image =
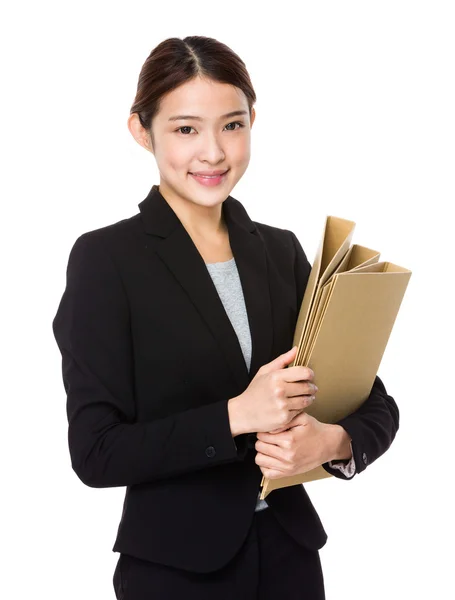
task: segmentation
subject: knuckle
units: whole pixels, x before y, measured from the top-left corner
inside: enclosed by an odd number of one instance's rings
[[[291,450],[286,453],[286,458],[285,458],[287,465],[286,463],[286,468],[290,469],[291,467],[292,469],[292,463],[294,462],[295,456],[295,452],[292,450]]]
[[[280,378],[277,371],[274,371],[270,373],[270,379],[273,385],[276,385]]]
[[[273,390],[274,396],[279,399],[284,399],[285,393],[284,386],[282,385],[275,385],[275,386]]]
[[[286,400],[282,397],[278,397],[276,400],[276,404],[278,411],[284,415],[286,412],[287,414],[287,404]]]
[[[308,367],[305,367],[305,378],[308,380],[312,380],[314,377],[314,373],[312,369]]]
[[[289,414],[287,408],[287,406],[284,407],[286,408],[282,408],[281,411],[281,426],[283,427],[288,424],[289,418]]]

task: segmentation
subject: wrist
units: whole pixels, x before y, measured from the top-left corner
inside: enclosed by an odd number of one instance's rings
[[[335,424],[328,426],[330,427],[329,432],[329,458],[326,462],[337,460],[349,460],[352,458],[351,443],[351,438],[347,432],[342,426]]]
[[[238,396],[228,400],[227,406],[228,410],[231,433],[233,437],[235,437],[244,433],[248,433],[248,430],[245,426],[243,419],[239,400],[240,396]]]

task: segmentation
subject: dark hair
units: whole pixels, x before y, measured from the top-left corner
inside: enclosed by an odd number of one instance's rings
[[[152,119],[159,110],[161,98],[166,94],[184,83],[198,76],[205,77],[221,83],[231,84],[242,90],[247,98],[250,116],[253,105],[256,101],[256,96],[244,62],[226,45],[212,38],[201,36],[188,36],[182,39],[178,38],[168,38],[155,47],[146,60],[140,72],[135,100],[130,110],[130,114],[137,113],[141,124],[144,128],[150,131]]]

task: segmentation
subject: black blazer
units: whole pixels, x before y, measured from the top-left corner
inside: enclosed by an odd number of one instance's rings
[[[92,487],[126,486],[124,504],[113,551],[196,572],[209,572],[224,566],[241,547],[252,521],[263,472],[255,462],[255,433],[231,437],[227,400],[244,392],[260,367],[292,348],[295,325],[311,267],[294,232],[252,221],[241,203],[229,195],[222,206],[244,294],[252,340],[252,362],[248,372],[239,342],[201,255],[180,220],[154,185],[135,216],[81,235],[72,246],[68,262],[66,286],[53,322],[53,331],[62,355],[63,382],[67,396],[68,438],[72,467],[83,483]],[[339,422],[350,434],[358,474],[387,450],[398,431],[399,409],[377,376],[370,395],[360,410]],[[303,546],[319,550],[328,538],[303,484],[272,491],[267,497],[268,504],[285,529]],[[335,477],[345,479],[341,472],[324,465]]]

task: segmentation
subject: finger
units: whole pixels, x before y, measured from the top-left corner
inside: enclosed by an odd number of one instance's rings
[[[260,466],[284,472],[287,468],[287,465],[280,460],[270,456],[266,455],[261,452],[258,452],[255,457],[255,462]]]
[[[261,468],[261,470],[263,474],[266,478],[271,480],[274,479],[279,479],[285,476],[285,474],[279,471],[265,468]]]
[[[288,422],[289,431],[291,431],[296,427],[302,425],[306,425],[308,422],[312,417],[303,409],[303,410],[296,411],[295,415],[289,423]]]
[[[295,346],[286,352],[280,355],[267,364],[261,366],[260,371],[265,374],[279,369],[285,369],[289,363],[293,361],[296,354],[297,346]]]
[[[277,431],[276,433],[270,432],[258,432],[256,435],[258,440],[274,445],[279,446],[283,438],[280,434],[286,432],[287,430]]]
[[[304,381],[300,380],[295,382],[287,382],[285,389],[287,397],[290,398],[297,396],[309,396],[313,395],[317,393],[318,389],[317,385],[313,382],[309,381]]]
[[[297,396],[287,397],[287,406],[289,413],[296,413],[291,415],[291,417],[294,418],[311,406],[316,399],[314,395],[301,395]],[[289,427],[289,423],[287,426]]]
[[[284,449],[275,444],[272,444],[257,440],[255,446],[256,451],[268,457],[275,459],[279,461],[285,461],[285,454]]]
[[[314,372],[311,368],[303,366],[293,366],[291,367],[287,367],[283,375],[285,381],[290,382],[301,381],[303,380],[308,381],[312,381],[314,378]]]
[[[283,438],[279,443],[271,443],[258,439],[255,444],[256,451],[261,453],[267,456],[274,458],[283,462],[287,462],[287,454],[289,450],[289,443],[287,438]]]
[[[279,428],[266,432],[266,433],[270,434],[274,434],[281,433],[287,430],[288,428],[287,424],[286,426]]]

